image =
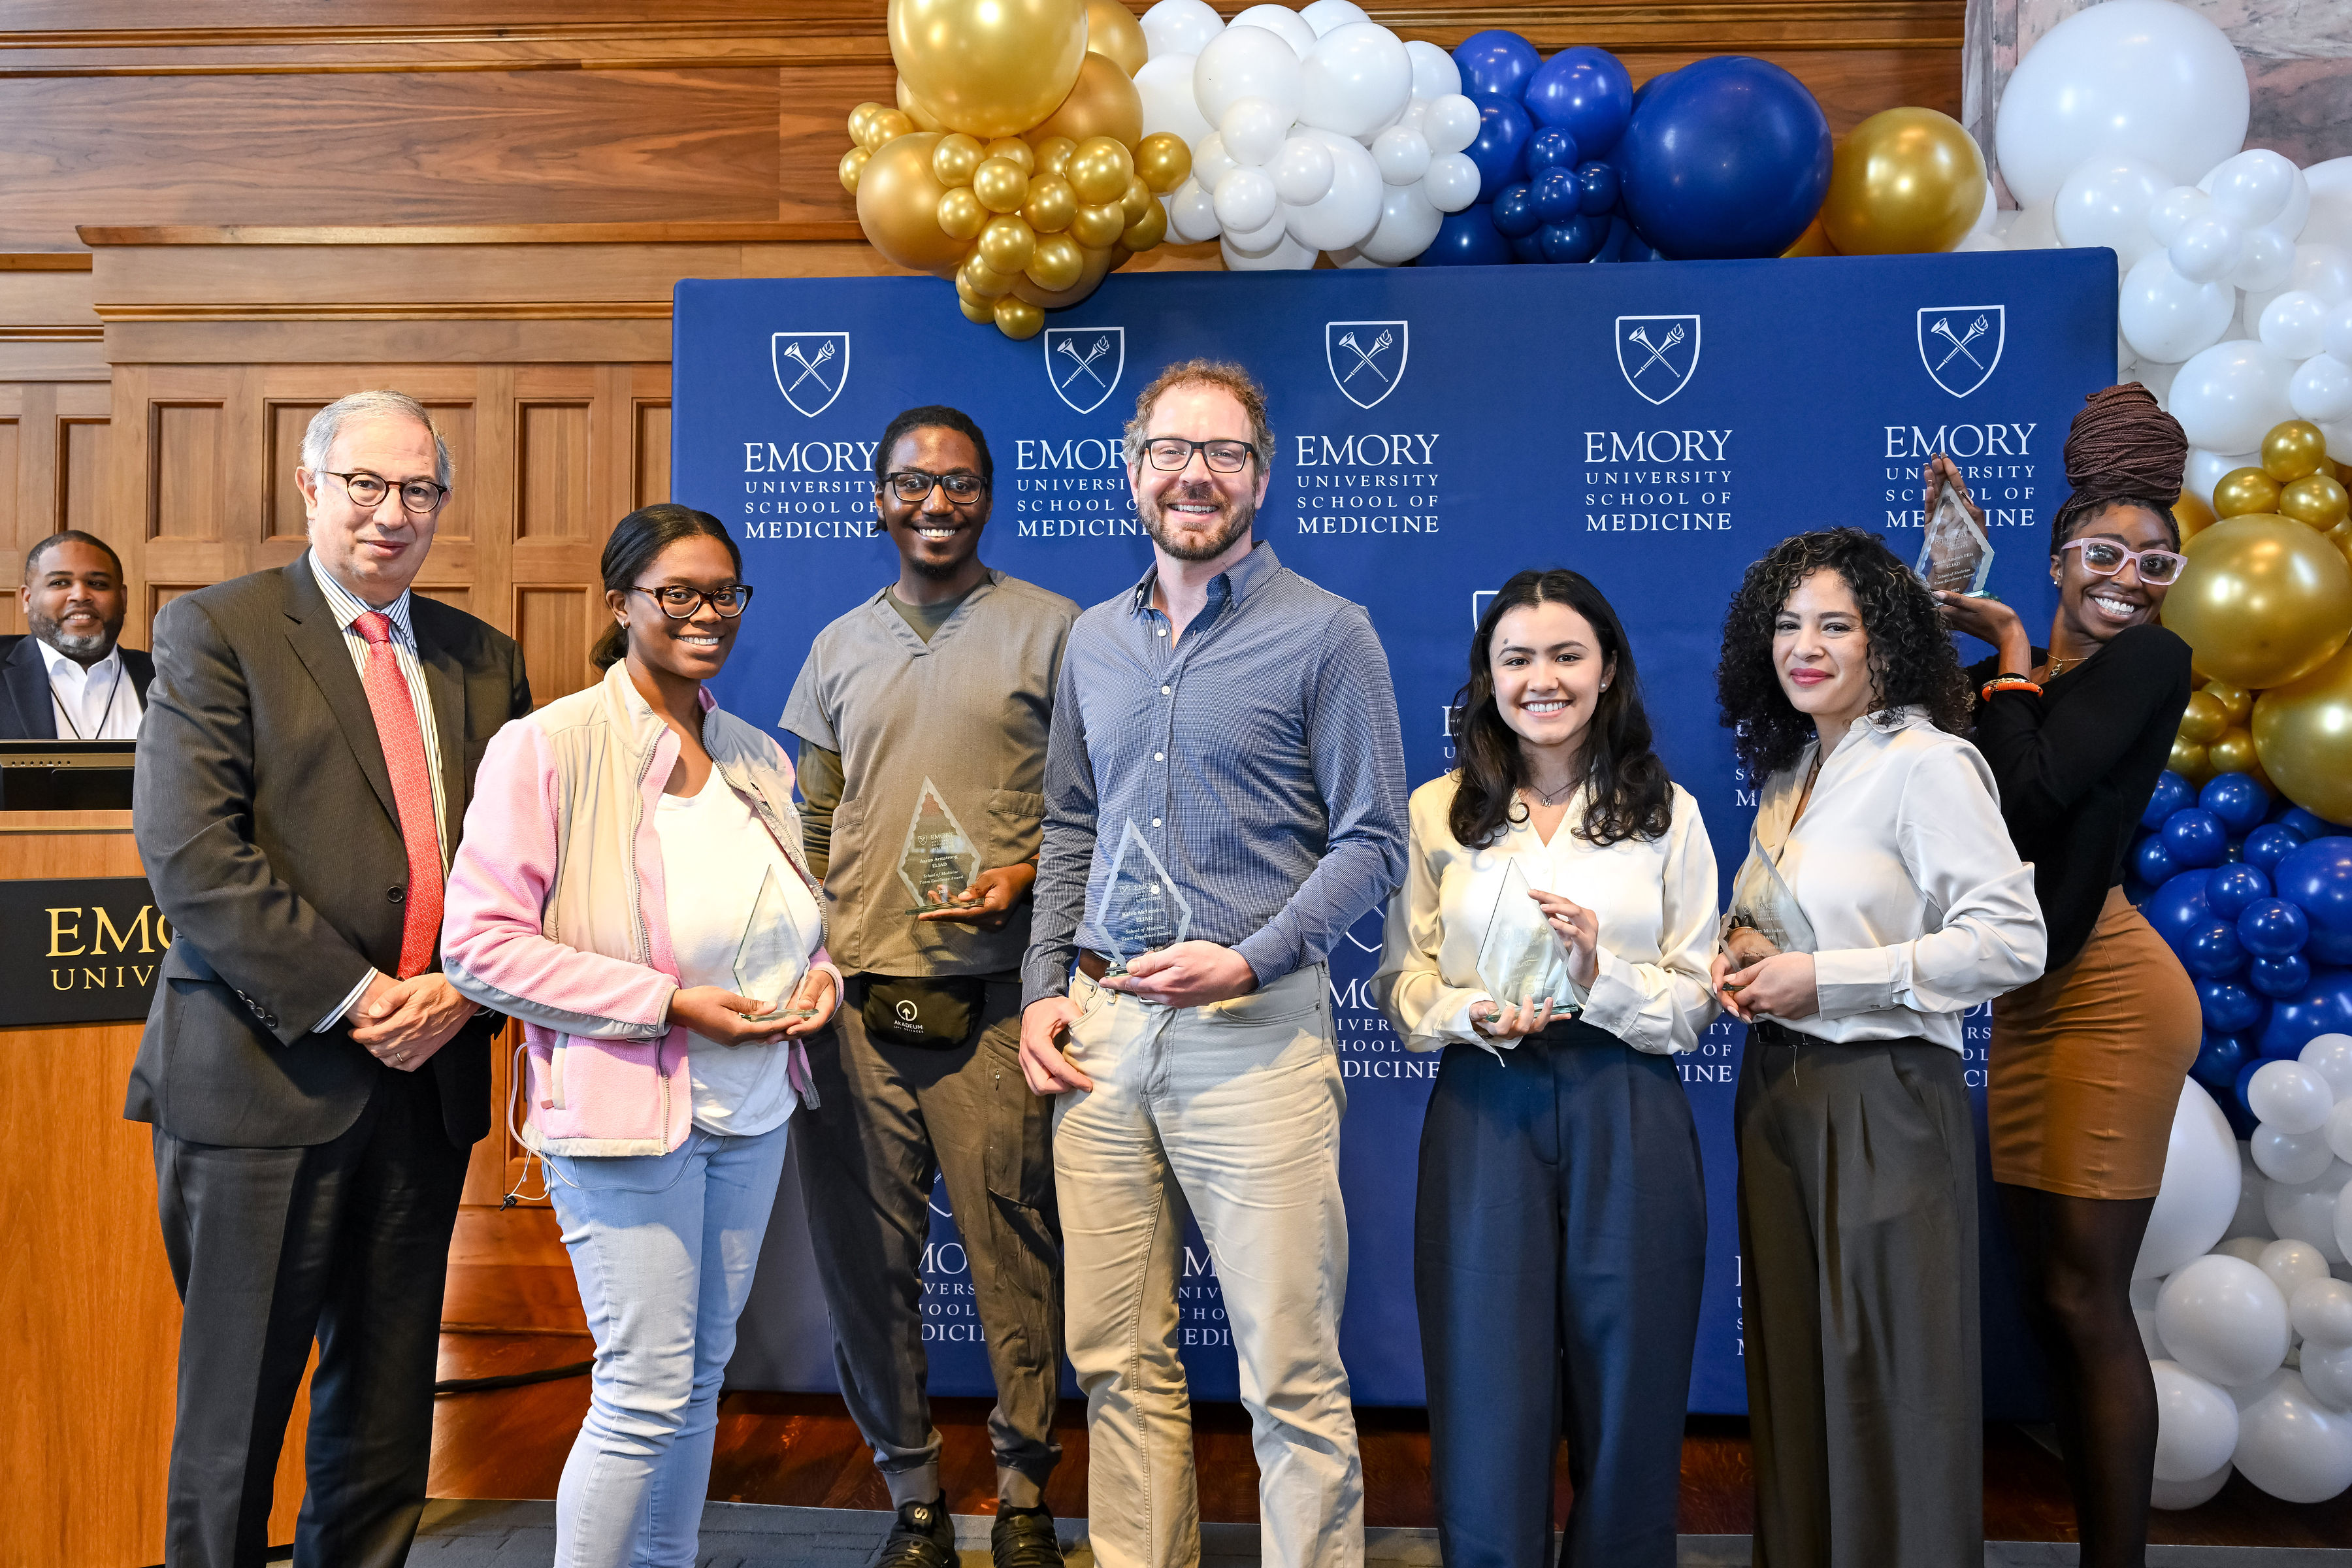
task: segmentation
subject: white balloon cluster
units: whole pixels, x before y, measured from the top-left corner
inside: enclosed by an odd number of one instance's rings
[[[2249,84],[2234,47],[2210,19],[2173,0],[2111,0],[2070,16],[2032,46],[2006,86],[1995,125],[2001,173],[2022,208],[1962,249],[2108,247],[2119,259],[2119,380],[2144,382],[2179,419],[2193,447],[2186,488],[2210,505],[2214,482],[2231,469],[2253,465],[2263,434],[2293,417],[2319,424],[2333,450],[2352,450],[2352,158],[2298,168],[2276,152],[2242,149],[2249,122]]]
[[[1205,0],[1161,0],[1140,18],[1150,56],[1134,79],[1142,99],[1145,132],[1179,134],[1193,151],[1192,175],[1167,198],[1171,237],[1190,244],[1218,237],[1226,267],[1235,270],[1309,268],[1323,251],[1343,265],[1396,266],[1419,255],[1434,239],[1444,214],[1469,206],[1478,194],[1480,173],[1464,152],[1478,135],[1480,119],[1449,56],[1431,43],[1402,41],[1349,0],[1315,0],[1296,12],[1279,5],[1253,5],[1227,24]]]
[[[2164,1183],[2135,1272],[2133,1301],[2159,1395],[2159,1426],[2152,1503],[2161,1509],[2194,1508],[2214,1496],[2235,1469],[2262,1490],[2294,1503],[2323,1501],[2352,1488],[2352,1035],[2317,1037],[2294,1059],[2272,1060],[2254,1072],[2245,1092],[2261,1122],[2251,1142],[2232,1152],[2226,1121],[2200,1085],[2188,1084],[2174,1128]]]

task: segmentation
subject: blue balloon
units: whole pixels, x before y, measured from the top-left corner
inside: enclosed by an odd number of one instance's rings
[[[2173,813],[2159,830],[2168,850],[2177,865],[2191,868],[2220,866],[2225,860],[2230,837],[2217,816],[2200,807],[2190,807]]]
[[[2259,869],[2241,865],[2226,865],[2215,869],[2207,885],[2208,904],[2213,914],[2223,921],[2235,921],[2253,902],[2271,897],[2272,889],[2269,880]]]
[[[2267,874],[2273,873],[2279,861],[2294,849],[2305,842],[2304,838],[2282,823],[2273,822],[2256,827],[2246,836],[2242,848],[2244,863],[2256,867]]]
[[[2315,967],[2309,985],[2297,996],[2276,1000],[2259,1037],[2261,1053],[2265,1057],[2295,1056],[2313,1037],[2330,1033],[2352,1033],[2352,970]]]
[[[2197,804],[2218,817],[2232,837],[2244,835],[2262,824],[2270,807],[2270,796],[2258,782],[2243,773],[2222,773],[2208,783],[2199,795]]]
[[[1528,180],[1525,153],[1533,131],[1527,112],[1515,102],[1490,99],[1481,103],[1481,127],[1477,137],[1465,152],[1481,172],[1480,203],[1491,202],[1505,186]]]
[[[1471,35],[1451,55],[1461,74],[1463,92],[1476,100],[1519,100],[1542,62],[1539,53],[1525,37],[1506,29],[1492,29]]]
[[[2216,1095],[2225,1095],[2233,1091],[2236,1079],[2252,1056],[2250,1047],[2238,1037],[2208,1032],[2203,1036],[2198,1055],[2190,1069],[2190,1076]]]
[[[1552,225],[1562,223],[1580,213],[1580,190],[1575,168],[1556,165],[1537,176],[1531,184],[1532,205],[1542,224]]]
[[[1510,237],[1509,242],[1512,256],[1517,262],[1541,264],[1546,260],[1543,249],[1540,226],[1522,236]]]
[[[1609,214],[1617,206],[1620,196],[1619,174],[1612,163],[1595,159],[1583,163],[1578,169],[1581,211],[1588,215],[1600,216]]]
[[[1670,70],[1647,79],[1633,89],[1631,101],[1633,110],[1636,112],[1654,89],[1675,74]]]
[[[2264,898],[2248,904],[2236,921],[2241,942],[2250,953],[2261,958],[2284,958],[2302,952],[2309,936],[2308,918],[2298,906],[2277,898]]]
[[[2262,1023],[2266,1010],[2263,1003],[2242,986],[2225,981],[2198,978],[2194,983],[2200,997],[2201,1016],[2208,1032],[2235,1035],[2253,1030]]]
[[[2229,1095],[2216,1097],[2240,1141],[2249,1138],[2260,1121],[2253,1115],[2245,1092],[2253,1075],[2264,1064],[2264,1058],[2258,1056],[2247,1060],[2241,1068]]]
[[[1609,151],[1622,135],[1633,111],[1633,93],[1629,72],[1618,58],[1604,49],[1590,46],[1579,46],[1561,50],[1537,70],[1525,88],[1524,103],[1538,122],[1567,129],[1590,158]]]
[[[2206,896],[2206,886],[2212,874],[2209,869],[2195,868],[2179,872],[2161,885],[2141,909],[2140,912],[2176,952],[2188,932],[2212,918]]]
[[[2153,887],[2161,886],[2180,869],[2173,860],[2160,834],[2149,834],[2139,842],[2133,855],[2132,863],[2139,878]]]
[[[2352,836],[2317,837],[2280,858],[2273,871],[2274,892],[2303,909],[2311,922],[2311,933],[2305,951],[2314,962],[2333,964],[2352,963]]]
[[[1612,263],[1622,261],[1633,233],[1630,223],[1620,214],[1612,213],[1609,219],[1609,232],[1601,250],[1594,258],[1596,262]]]
[[[2189,932],[2178,949],[2182,965],[2193,975],[2223,980],[2242,971],[2248,958],[2232,925],[2221,920],[2209,920]]]
[[[1559,166],[1575,167],[1581,162],[1578,144],[1567,132],[1556,127],[1544,127],[1534,132],[1528,142],[1527,163],[1531,176]]]
[[[2299,805],[2294,805],[2277,818],[2307,840],[2328,837],[2341,837],[2352,831],[2345,826],[2328,822]]]
[[[2308,961],[2297,953],[2282,956],[2257,956],[2249,963],[2248,983],[2252,988],[2273,999],[2295,996],[2308,985],[2312,973]]]
[[[1436,237],[1418,258],[1421,265],[1507,265],[1513,259],[1510,243],[1494,226],[1489,205],[1480,203],[1444,216]]]
[[[1662,253],[1643,237],[1636,227],[1633,226],[1628,218],[1629,235],[1620,258],[1621,261],[1630,263],[1664,259]]]
[[[1555,263],[1578,263],[1589,261],[1597,253],[1607,236],[1606,220],[1580,214],[1573,214],[1563,221],[1548,225],[1540,231],[1546,260]]]
[[[1492,205],[1492,223],[1498,232],[1507,237],[1514,239],[1535,233],[1543,221],[1534,207],[1531,184],[1521,184],[1507,186],[1497,194]]]
[[[2140,818],[2141,826],[2150,829],[2158,828],[2172,813],[2197,803],[2197,792],[2182,775],[2167,769],[2160,773],[2150,799]]]
[[[1780,66],[1744,57],[1716,57],[1683,68],[1654,86],[1636,110],[1615,154],[1629,218],[1651,243],[1675,258],[1777,257],[1797,239],[1819,211],[1828,188],[1832,141],[1821,107],[1802,83]]]

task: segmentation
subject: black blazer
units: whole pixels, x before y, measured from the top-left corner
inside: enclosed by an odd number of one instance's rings
[[[263,571],[172,600],[155,621],[155,678],[138,744],[133,828],[159,910],[174,930],[130,1084],[125,1114],[192,1142],[243,1147],[304,1147],[331,1141],[355,1122],[384,1067],[352,1039],[344,1025],[311,1033],[370,968],[394,973],[401,947],[407,868],[392,785],[363,686],[306,554],[281,571]],[[500,727],[531,709],[522,655],[514,641],[474,617],[418,595],[410,610],[437,727],[447,832],[453,850],[482,752]],[[482,1015],[430,1059],[448,1137],[460,1148],[478,1141],[490,1125],[488,1038],[499,1019]]]
[[[0,740],[54,740],[58,738],[48,672],[37,638],[27,633],[0,637]],[[118,645],[117,651],[136,695],[144,705],[154,673],[154,661],[147,652]]]

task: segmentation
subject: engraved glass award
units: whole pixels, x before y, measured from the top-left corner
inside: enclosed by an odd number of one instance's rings
[[[1914,571],[1930,589],[1966,595],[1981,595],[1990,572],[1994,552],[1986,536],[1962,502],[1957,487],[1948,484],[1941,486],[1936,505],[1926,522],[1923,544]]]
[[[906,913],[921,914],[954,907],[954,896],[967,889],[981,868],[981,856],[931,780],[924,778],[901,855],[899,876],[916,903]]]
[[[1479,981],[1499,1007],[1551,1003],[1554,1017],[1571,1017],[1581,1013],[1586,995],[1569,975],[1566,949],[1530,894],[1533,888],[1516,858],[1507,861],[1501,889],[1491,910],[1476,963]]]
[[[1193,911],[1131,818],[1125,825],[1106,887],[1097,925],[1109,944],[1112,965],[1107,973],[1123,973],[1133,957],[1184,941]]]
[[[807,967],[799,932],[788,914],[777,872],[772,866],[765,872],[735,959],[733,975],[736,993],[781,1012],[781,1017],[802,1019],[815,1016],[815,1009],[786,1007]]]
[[[1817,951],[1817,937],[1773,856],[1763,851],[1752,825],[1748,854],[1735,879],[1727,926],[1742,925],[1752,928],[1782,952],[1811,952]]]

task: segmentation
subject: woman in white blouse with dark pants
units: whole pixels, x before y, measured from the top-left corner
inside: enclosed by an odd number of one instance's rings
[[[1711,965],[1727,1011],[1750,1026],[1736,1103],[1745,1347],[1758,1501],[1753,1558],[1759,1568],[1975,1568],[1982,1560],[1976,1154],[1961,1056],[1963,1015],[2040,973],[2047,941],[2031,876],[2004,827],[1987,763],[1959,734],[1970,713],[1963,679],[1928,591],[1874,535],[1842,528],[1787,539],[1749,569],[1727,615],[1718,697],[1743,766],[1761,784],[1754,837],[1736,882],[1724,952]]]
[[[1574,572],[1552,571],[1512,577],[1479,623],[1454,723],[1460,769],[1417,790],[1411,802],[1407,881],[1391,901],[1375,994],[1410,1049],[1445,1051],[1423,1128],[1414,1254],[1443,1557],[1450,1568],[1516,1568],[1550,1561],[1553,1451],[1565,1428],[1574,1494],[1563,1562],[1637,1568],[1674,1563],[1681,1441],[1704,1268],[1706,1218],[1700,1150],[1674,1056],[1691,1049],[1717,1010],[1705,973],[1717,929],[1717,862],[1695,803],[1655,758],[1622,626],[1598,590]],[[1532,984],[1505,979],[1486,941],[1499,900],[1528,932]]]

